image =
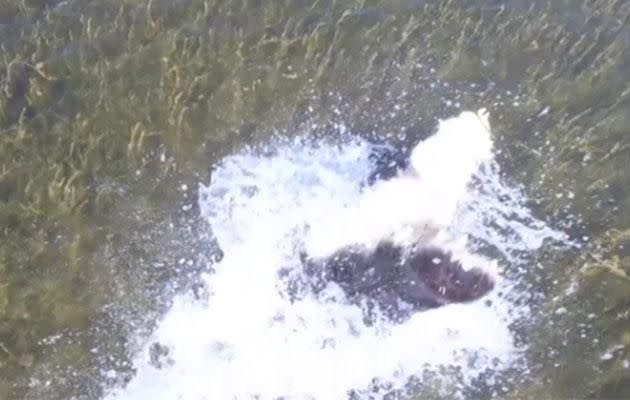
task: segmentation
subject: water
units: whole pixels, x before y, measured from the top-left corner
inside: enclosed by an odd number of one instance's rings
[[[428,386],[427,371],[436,372],[447,393],[463,396],[481,376],[487,386],[499,385],[505,370],[528,371],[523,352],[528,344],[518,343],[511,327],[516,321],[529,319],[531,310],[521,299],[531,296],[522,288],[523,253],[534,252],[547,242],[566,243],[566,237],[530,214],[519,191],[505,184],[492,157],[471,156],[473,152],[456,152],[458,161],[451,170],[428,170],[433,178],[444,177],[444,187],[462,185],[454,172],[470,170],[471,159],[481,161],[471,185],[462,193],[457,191],[458,205],[447,228],[450,240],[442,243],[457,249],[464,260],[484,261],[485,269],[496,278],[496,289],[475,303],[450,305],[417,314],[403,323],[394,324],[383,318],[372,324],[365,324],[362,307],[348,303],[339,288],[331,284],[321,296],[309,295],[295,302],[290,301],[280,272],[299,273],[299,251],[304,248],[326,249],[342,246],[347,236],[336,234],[343,223],[329,223],[345,212],[360,212],[362,217],[387,216],[399,211],[388,202],[362,202],[366,195],[366,182],[374,167],[369,156],[375,145],[346,132],[324,142],[312,140],[307,132],[291,140],[276,138],[259,148],[246,148],[225,158],[213,171],[209,184],[199,186],[199,205],[225,255],[203,279],[208,295],[201,300],[191,295],[179,296],[134,361],[138,373],[125,388],[109,392],[107,400],[174,399],[348,399],[351,392],[359,398],[378,398],[411,382]],[[442,128],[434,138],[443,139],[435,159],[449,159],[459,142]],[[415,194],[413,185],[395,185],[389,188],[392,199],[404,199]],[[461,117],[453,121],[459,130],[474,130],[477,122]],[[361,225],[378,236],[383,233],[381,224]],[[155,342],[163,349],[160,366],[156,366]],[[488,248],[502,256],[491,260]]]
[[[141,361],[148,351],[153,365],[163,365],[163,375],[186,364],[182,338],[172,350],[151,343],[165,335],[163,327],[144,343],[176,294],[195,284],[213,245],[198,214],[198,181],[218,187],[216,179],[247,156],[255,166],[265,157],[284,167],[311,160],[298,147],[268,135],[275,130],[306,137],[299,143],[314,151],[344,143],[344,152],[366,142],[352,139],[354,134],[409,145],[434,127],[435,118],[485,106],[492,113],[496,159],[485,164],[449,230],[469,248],[462,255],[483,256],[502,281],[495,294],[511,309],[506,324],[518,357],[486,379],[487,373],[462,373],[463,385],[448,385],[468,398],[488,398],[498,389],[508,398],[630,398],[630,352],[627,348],[630,258],[630,179],[627,173],[630,81],[629,1],[448,1],[292,1],[282,2],[191,0],[33,1],[7,0],[0,5],[0,41],[4,55],[0,67],[0,399],[102,400],[102,389],[133,378],[129,391],[147,384],[150,367]],[[342,174],[336,158],[306,179],[329,181],[307,186],[333,192],[321,214],[334,222],[333,209],[360,202],[356,186],[345,185],[366,172]],[[318,230],[332,248],[341,244],[319,220],[307,231],[300,205],[272,200],[299,214],[292,240],[282,244],[315,247]],[[569,244],[532,214],[577,238],[583,246],[565,252],[549,246],[550,238]],[[322,142],[312,139],[330,132],[307,124],[329,124],[343,121],[352,132]],[[223,231],[223,246],[240,240],[233,225]],[[194,309],[217,304],[218,297],[189,301]],[[295,266],[292,248],[281,251],[286,269]],[[266,142],[267,149],[238,151],[240,145]],[[255,183],[238,199],[251,202],[260,183]],[[432,374],[423,373],[413,381],[432,388]],[[223,164],[210,182],[207,172],[219,159]],[[238,263],[228,257],[220,267],[234,272]],[[214,274],[201,280],[216,286],[222,274]],[[460,371],[430,367],[440,377]],[[285,289],[263,268],[259,275]],[[381,385],[361,378],[354,387]],[[352,161],[342,165],[364,168],[364,163]],[[286,225],[264,222],[285,232]],[[205,339],[211,329],[198,329]],[[405,375],[391,379],[399,386]]]

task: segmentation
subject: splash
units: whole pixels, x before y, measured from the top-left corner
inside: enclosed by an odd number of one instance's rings
[[[409,168],[400,175],[392,179],[381,181],[363,191],[355,204],[344,203],[326,210],[328,215],[316,225],[315,231],[307,241],[308,254],[321,257],[327,256],[342,246],[359,243],[366,247],[375,247],[384,237],[404,245],[408,245],[420,242],[445,246],[450,238],[446,234],[447,228],[451,226],[459,204],[467,191],[471,179],[482,163],[490,161],[492,146],[487,113],[482,109],[477,113],[466,111],[456,117],[440,121],[438,133],[419,143],[411,152]]]
[[[348,303],[337,286],[330,285],[324,296],[306,296],[292,303],[279,277],[282,272],[299,270],[298,249],[328,249],[343,245],[347,237],[361,233],[340,216],[349,210],[384,220],[401,210],[383,201],[365,202],[365,183],[373,167],[369,158],[373,146],[364,140],[345,138],[342,145],[313,143],[303,137],[288,141],[279,140],[258,152],[250,149],[226,158],[213,172],[211,184],[199,187],[201,214],[209,220],[225,256],[205,278],[209,298],[201,302],[185,295],[177,299],[135,361],[139,373],[125,388],[107,395],[109,400],[172,399],[198,400],[207,399],[348,399],[351,392],[362,399],[375,380],[393,389],[402,388],[411,378],[422,379],[424,372],[444,366],[456,366],[458,385],[468,385],[483,372],[486,380],[519,361],[520,351],[508,326],[516,316],[528,313],[525,306],[513,304],[499,292],[513,289],[513,282],[501,276],[504,265],[497,266],[497,289],[481,301],[468,304],[455,304],[420,313],[398,325],[382,320],[366,326],[361,307]],[[476,185],[464,191],[454,214],[451,203],[447,203],[452,233],[465,247],[469,237],[483,240],[504,252],[509,263],[512,250],[535,250],[546,238],[558,239],[557,234],[526,212],[519,193],[501,183],[496,165],[481,152],[473,157],[485,165],[477,173]],[[454,174],[459,159],[465,175],[473,167],[463,157],[450,158],[449,152],[462,143],[440,130],[435,136],[444,139],[438,154],[431,152],[436,161],[450,159],[450,169],[430,171],[434,183],[441,177],[455,188],[462,187],[461,175]],[[454,121],[447,129],[477,129],[479,121],[465,117]],[[409,198],[410,185],[391,186],[390,199]],[[157,367],[151,349],[156,341],[167,356],[161,366]],[[359,231],[382,235],[382,226],[366,224]],[[441,213],[441,202],[431,202],[432,212]],[[381,398],[374,391],[368,398]],[[501,235],[497,226],[511,235]]]

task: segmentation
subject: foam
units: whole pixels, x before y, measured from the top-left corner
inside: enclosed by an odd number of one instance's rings
[[[459,204],[468,189],[471,179],[482,163],[490,161],[492,157],[492,144],[488,115],[483,109],[475,113],[466,111],[455,117],[439,121],[438,132],[416,145],[410,156],[410,168],[400,176],[387,180],[378,182],[363,192],[357,204],[352,207],[337,207],[328,214],[325,223],[319,223],[320,231],[312,233],[322,237],[309,240],[308,252],[315,256],[324,257],[329,255],[342,245],[359,244],[373,248],[382,238],[389,238],[401,244],[421,243],[447,245],[449,237],[444,235],[451,224]],[[336,225],[336,230],[329,225]]]
[[[136,357],[137,376],[124,389],[108,393],[107,400],[172,399],[313,399],[324,400],[348,399],[348,391],[366,389],[375,378],[401,388],[411,376],[421,377],[424,370],[450,364],[459,367],[461,384],[468,385],[485,370],[497,373],[521,359],[508,325],[516,316],[528,313],[526,307],[517,308],[497,292],[511,290],[514,283],[502,277],[498,267],[497,289],[481,301],[450,305],[417,314],[402,324],[392,325],[383,320],[371,326],[364,325],[361,308],[345,303],[342,291],[330,284],[326,299],[309,296],[291,304],[278,277],[279,270],[298,266],[298,252],[303,246],[322,249],[341,246],[349,235],[382,233],[382,225],[363,225],[359,231],[338,218],[350,209],[364,216],[405,219],[406,214],[386,201],[366,202],[362,185],[370,171],[370,144],[358,139],[339,145],[313,145],[306,139],[271,144],[272,157],[250,149],[226,158],[213,173],[211,185],[199,187],[202,215],[209,220],[225,256],[205,278],[210,294],[204,303],[187,296],[178,297],[147,344]],[[480,170],[481,189],[466,189],[456,213],[447,216],[458,227],[452,232],[464,249],[469,235],[488,242],[509,256],[512,249],[534,249],[555,233],[522,208],[518,192],[502,185],[495,165]],[[440,125],[450,133],[439,148],[443,155],[461,143],[457,129],[477,131],[480,123],[466,114],[463,118]],[[462,171],[429,171],[424,158],[422,162],[413,163],[422,177],[442,175],[459,189],[462,175],[471,174],[472,163],[462,163]],[[169,347],[172,364],[159,370],[150,364],[149,347],[154,340]],[[416,187],[404,184],[389,187],[391,199],[405,199]],[[499,235],[492,228],[497,224],[514,234],[507,237]],[[432,211],[439,215],[441,202],[429,203]],[[517,222],[510,219],[512,212],[522,216]],[[448,166],[458,169],[457,157]],[[434,162],[440,163],[440,154],[435,154]],[[407,206],[418,208],[414,201]],[[491,373],[485,379],[491,384]]]

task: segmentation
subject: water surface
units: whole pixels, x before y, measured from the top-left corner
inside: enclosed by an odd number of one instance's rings
[[[309,136],[308,144],[335,134],[343,126],[355,140],[385,141],[401,149],[432,133],[438,119],[469,109],[488,108],[492,116],[497,168],[505,194],[489,191],[483,201],[518,192],[517,201],[539,223],[566,233],[581,247],[568,250],[546,247],[516,250],[507,277],[519,276],[519,289],[529,294],[527,323],[510,323],[509,330],[517,346],[528,344],[523,356],[529,369],[503,391],[479,383],[470,398],[623,398],[629,395],[627,346],[628,256],[630,218],[627,173],[630,44],[628,26],[629,6],[627,1],[467,1],[292,1],[271,3],[251,1],[64,1],[26,2],[9,0],[0,6],[0,41],[4,49],[0,70],[0,315],[0,393],[6,398],[36,399],[103,398],[104,390],[143,376],[137,358],[162,317],[187,294],[202,290],[200,273],[213,268],[217,254],[215,238],[197,203],[197,184],[211,185],[218,161],[246,157],[245,145],[265,145],[281,137]],[[515,237],[494,225],[495,241]],[[508,207],[507,221],[524,221]],[[254,158],[282,164],[282,156]]]

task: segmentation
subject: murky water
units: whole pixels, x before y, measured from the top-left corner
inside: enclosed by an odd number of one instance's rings
[[[628,343],[630,216],[628,135],[630,97],[630,4],[626,1],[445,1],[125,1],[62,1],[26,2],[9,0],[0,5],[0,87],[0,398],[50,399],[155,398],[234,398],[257,393],[263,398],[343,398],[349,390],[364,396],[462,396],[466,398],[626,398],[630,393]],[[490,110],[495,157],[477,176],[453,227],[467,241],[467,251],[497,261],[498,287],[489,306],[482,302],[433,310],[400,325],[363,326],[358,307],[314,299],[290,306],[277,286],[276,269],[295,264],[295,247],[316,240],[301,229],[326,218],[326,210],[359,201],[361,184],[370,172],[368,149],[382,142],[408,153],[414,144],[436,131],[437,120],[484,107]],[[336,346],[318,348],[328,338]]]
[[[138,374],[121,393],[109,397],[113,399],[173,399],[236,398],[345,399],[351,392],[360,398],[379,398],[403,389],[409,380],[426,385],[423,375],[432,370],[444,380],[453,380],[442,395],[465,395],[481,375],[494,393],[501,392],[507,379],[500,374],[506,369],[528,371],[522,360],[523,347],[517,345],[509,327],[516,319],[528,320],[529,313],[528,296],[515,287],[522,274],[505,277],[505,271],[529,267],[511,254],[538,250],[545,240],[562,243],[566,239],[529,215],[518,192],[503,185],[497,168],[486,164],[477,193],[470,193],[453,223],[459,240],[473,239],[504,255],[498,271],[496,291],[482,301],[421,312],[399,326],[386,320],[366,325],[361,308],[345,302],[343,293],[333,286],[323,295],[292,301],[279,278],[281,268],[292,268],[299,274],[299,249],[306,248],[310,252],[343,246],[350,240],[362,242],[368,237],[383,236],[382,225],[369,220],[398,218],[397,200],[414,196],[415,185],[394,186],[385,194],[391,201],[361,203],[367,192],[361,187],[374,167],[370,162],[371,146],[364,141],[353,141],[343,146],[313,143],[306,139],[269,144],[262,151],[246,150],[225,159],[212,175],[210,186],[199,189],[202,214],[208,219],[226,257],[204,279],[209,295],[202,301],[186,296],[178,299],[137,359]],[[466,167],[465,158],[474,154],[466,151],[445,170],[437,170],[444,188],[457,183],[456,170]],[[169,349],[164,366],[158,369],[151,360],[151,349],[156,343]],[[447,159],[457,143],[448,137],[437,158]],[[449,207],[447,200],[440,204],[424,203],[435,216]],[[358,211],[358,219],[343,220],[348,209]],[[353,136],[347,131],[337,140],[345,142]],[[456,128],[474,129],[474,124],[464,122]],[[348,225],[360,221],[364,221],[357,230]],[[440,374],[439,367],[456,369]],[[509,217],[520,213],[522,221]],[[432,170],[423,169],[427,178]]]

